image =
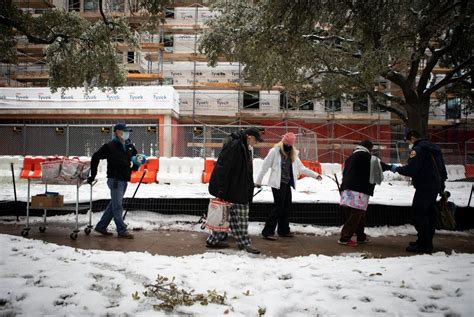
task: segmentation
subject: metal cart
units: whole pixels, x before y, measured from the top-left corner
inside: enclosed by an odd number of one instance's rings
[[[75,228],[70,235],[71,240],[76,240],[79,232],[78,216],[79,210],[85,210],[88,208],[80,208],[79,203],[79,187],[87,181],[78,179],[76,184],[72,185],[76,187],[76,200],[75,207],[31,207],[30,195],[30,191],[31,179],[28,177],[27,201],[26,208],[26,221],[25,228],[21,232],[21,234],[24,238],[28,236],[30,228],[29,221],[29,216],[30,210],[44,210],[43,217],[43,225],[39,226],[39,231],[43,233],[46,231],[46,224],[47,210],[75,211]],[[90,194],[89,215],[89,222],[88,226],[84,230],[85,234],[88,235],[91,233],[92,227],[92,192],[94,183],[90,185]],[[55,183],[44,183],[41,181],[38,182],[44,184],[47,191],[47,184],[54,185],[56,184],[61,185],[70,185],[72,184]]]

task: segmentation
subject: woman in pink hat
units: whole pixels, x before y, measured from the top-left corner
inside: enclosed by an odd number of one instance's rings
[[[283,237],[292,237],[295,235],[290,231],[289,222],[289,211],[292,201],[291,187],[295,188],[297,180],[301,174],[312,177],[321,181],[321,176],[315,172],[305,167],[298,156],[298,152],[294,146],[296,139],[296,135],[292,132],[288,132],[283,136],[281,141],[272,148],[264,160],[261,170],[256,181],[256,187],[260,187],[264,176],[270,167],[271,172],[268,184],[272,189],[274,200],[274,207],[271,211],[266,221],[262,234],[265,239],[272,240],[276,240],[275,229],[277,229],[278,236]]]

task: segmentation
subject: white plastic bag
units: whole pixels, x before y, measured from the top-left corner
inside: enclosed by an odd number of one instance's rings
[[[90,161],[81,161],[82,165],[82,169],[80,174],[79,177],[81,180],[85,180],[89,177],[90,171]]]
[[[81,174],[83,166],[83,163],[77,158],[69,159],[67,158],[63,160],[62,165],[61,171],[59,177],[64,180],[77,180]]]
[[[60,174],[62,165],[62,160],[56,160],[54,161],[50,161],[42,162],[41,164],[42,182],[45,183],[50,183],[56,180]]]
[[[205,227],[213,231],[228,232],[230,231],[229,225],[230,215],[230,209],[232,205],[231,203],[215,198],[216,199],[211,199],[208,208],[207,219],[206,217]]]

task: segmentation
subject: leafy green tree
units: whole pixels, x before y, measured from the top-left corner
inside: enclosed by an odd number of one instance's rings
[[[212,7],[221,14],[209,22],[209,27],[201,38],[200,50],[208,55],[211,65],[215,65],[219,55],[225,55],[229,59],[242,62],[245,66],[244,75],[249,81],[268,87],[281,84],[288,90],[306,98],[317,98],[337,96],[353,99],[362,94],[367,95],[375,105],[397,114],[410,129],[416,129],[423,134],[427,133],[430,99],[435,96],[446,99],[448,93],[461,95],[472,105],[473,89],[473,66],[474,30],[472,17],[474,2],[466,0],[405,0],[389,1],[379,0],[251,1],[238,0],[234,1],[220,1]],[[444,74],[437,73],[435,66],[447,69]],[[389,86],[383,88],[381,82]]]
[[[111,3],[107,0],[98,0],[98,6],[102,17],[99,21],[93,22],[81,17],[78,13],[73,11],[69,12],[61,9],[52,9],[40,15],[33,15],[29,12],[20,10],[12,0],[7,0],[0,7],[0,61],[13,64],[18,63],[18,55],[16,49],[16,45],[20,37],[26,38],[30,44],[48,44],[44,50],[46,65],[49,70],[49,85],[53,93],[59,89],[82,87],[90,90],[94,87],[106,89],[122,86],[126,83],[126,71],[123,65],[117,60],[117,51],[115,47],[116,43],[127,43],[132,51],[138,44],[133,33],[144,29],[151,30],[157,30],[157,24],[164,21],[164,8],[172,1],[164,0],[145,0],[139,1],[137,6],[132,7],[131,16],[141,15],[140,23],[132,23],[126,18],[114,18],[107,10]]]

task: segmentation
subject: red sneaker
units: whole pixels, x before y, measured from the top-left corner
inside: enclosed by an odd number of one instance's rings
[[[344,241],[338,240],[338,244],[339,244],[351,247],[357,247],[358,243],[352,240]]]

